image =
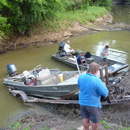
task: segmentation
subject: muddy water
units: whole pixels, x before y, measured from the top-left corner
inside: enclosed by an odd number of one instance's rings
[[[71,39],[72,43],[73,41],[73,46],[74,48],[82,50],[86,52],[89,51],[93,54],[97,55],[99,56],[101,48],[105,45],[109,45],[110,46],[109,53],[109,59],[116,60],[121,62],[130,64],[130,43],[129,45],[130,39],[130,32],[124,31],[113,31],[109,32],[101,32],[93,34],[91,34],[84,36],[78,36],[74,38]]]
[[[123,23],[130,24],[130,5],[128,5],[120,6],[122,5],[118,6],[120,5],[116,6],[118,5],[114,5],[112,9],[113,15],[113,23],[117,22],[118,23]]]
[[[15,64],[16,67],[19,73],[20,73],[25,70],[29,70],[35,67],[39,64],[40,64],[44,67],[53,68],[58,68],[61,70],[74,70],[74,69],[70,67],[52,59],[51,58],[51,54],[53,54],[57,52],[57,47],[58,49],[59,44],[55,44],[53,45],[49,45],[44,47],[36,48],[29,48],[22,50],[18,50],[13,52],[9,52],[0,56],[0,80],[0,110],[0,128],[6,127],[6,126],[12,122],[21,115],[30,111],[37,111],[42,114],[47,115],[52,114],[47,111],[47,107],[43,107],[46,105],[42,104],[43,105],[35,104],[31,104],[32,106],[31,107],[25,104],[21,101],[15,97],[14,97],[10,94],[9,94],[7,89],[2,83],[2,78],[7,75],[6,66],[6,65],[11,63]],[[85,52],[89,51],[93,54],[99,55],[100,49],[106,44],[110,46],[109,52],[110,54],[108,58],[122,62],[130,64],[130,43],[129,45],[130,39],[130,32],[124,31],[115,31],[111,32],[102,32],[93,34],[77,36],[70,39],[69,39],[71,43],[71,46],[77,50],[78,49],[79,49]]]

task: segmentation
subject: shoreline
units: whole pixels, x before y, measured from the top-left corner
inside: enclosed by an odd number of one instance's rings
[[[3,54],[9,51],[14,51],[18,49],[22,49],[27,47],[31,47],[34,46],[39,48],[39,47],[48,45],[58,43],[58,42],[60,43],[61,41],[69,39],[71,37],[79,35],[88,34],[99,32],[108,31],[130,31],[130,25],[129,25],[122,23],[118,23],[112,24],[113,17],[112,16],[110,12],[108,15],[102,18],[97,18],[97,21],[94,23],[90,23],[90,26],[84,25],[77,22],[74,23],[73,27],[70,27],[66,30],[58,32],[48,32],[40,28],[36,28],[36,29],[35,33],[31,36],[24,35],[14,36],[14,37],[4,41],[0,46],[0,54]],[[40,29],[40,33],[39,31]]]

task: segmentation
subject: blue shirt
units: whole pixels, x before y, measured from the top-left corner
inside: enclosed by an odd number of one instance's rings
[[[85,73],[87,74],[81,74],[78,80],[78,88],[80,89],[79,96],[79,104],[81,105],[90,106],[97,107],[101,108],[101,104],[100,101],[101,95],[105,97],[109,96],[108,95],[108,90],[107,88],[101,80],[101,79],[94,75],[89,73]]]
[[[80,53],[77,57],[77,62],[79,66],[82,62],[82,59],[80,55]]]

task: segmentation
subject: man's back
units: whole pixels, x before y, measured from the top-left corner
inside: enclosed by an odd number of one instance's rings
[[[64,47],[64,49],[67,53],[68,52],[70,51],[69,47],[70,49],[70,45],[66,43]]]
[[[82,105],[88,106],[101,107],[100,100],[101,95],[102,95],[106,97],[108,94],[108,90],[101,80],[102,79],[100,79],[94,75],[89,73],[85,74],[83,74],[79,77],[78,82],[78,86],[80,90],[79,97],[79,104]]]

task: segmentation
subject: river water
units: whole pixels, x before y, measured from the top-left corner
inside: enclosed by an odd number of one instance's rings
[[[118,22],[119,23],[123,23],[130,24],[130,5],[123,5],[125,6],[119,5],[114,5],[112,9],[113,15],[113,23]]]
[[[1,109],[0,110],[0,128],[3,128],[7,126],[11,123],[17,118],[20,117],[23,113],[27,113],[30,111],[36,111],[45,115],[53,115],[47,109],[46,105],[44,103],[40,104],[25,104],[20,100],[8,93],[8,89],[2,84],[3,78],[7,75],[6,66],[6,65],[11,63],[15,64],[16,67],[19,73],[20,73],[25,70],[29,70],[34,68],[35,67],[40,64],[44,67],[53,68],[57,68],[61,70],[76,70],[68,66],[58,62],[51,58],[51,55],[56,53],[58,49],[58,47],[60,43],[57,44],[55,44],[42,47],[38,48],[34,47],[27,48],[22,50],[18,50],[13,52],[9,52],[5,54],[0,55],[0,85],[0,105]],[[75,50],[79,49],[85,52],[90,51],[92,54],[99,55],[100,49],[106,44],[110,46],[109,53],[110,54],[108,58],[111,59],[121,62],[130,64],[130,43],[129,45],[130,39],[130,32],[126,31],[113,31],[109,32],[101,32],[85,35],[76,36],[69,39],[71,43],[70,44]],[[117,10],[113,8],[119,8],[119,6],[114,6],[112,9]]]

